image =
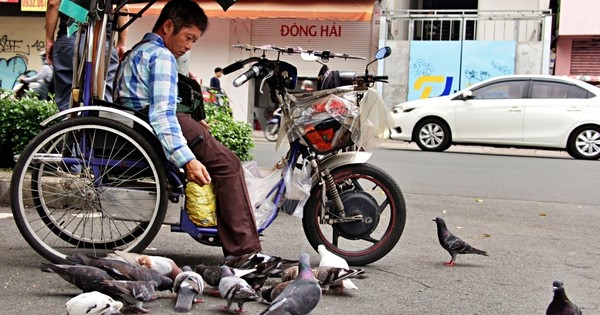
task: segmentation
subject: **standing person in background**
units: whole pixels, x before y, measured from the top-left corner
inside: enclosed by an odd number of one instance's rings
[[[214,69],[215,76],[211,78],[210,83],[210,88],[212,88],[218,90],[220,93],[221,89],[220,82],[219,78],[223,75],[222,68],[218,67]]]
[[[46,32],[45,37],[46,49],[46,53],[48,64],[54,66],[54,80],[55,100],[58,106],[61,111],[69,108],[71,97],[74,66],[75,42],[75,35],[67,36],[67,29],[70,21],[69,17],[59,12],[59,7],[62,0],[48,0],[47,9],[45,16],[45,26]],[[126,51],[126,30],[119,32],[116,48],[112,50],[106,83],[105,100],[112,101],[114,75],[115,75],[119,61]],[[121,26],[125,24],[128,18],[125,16],[119,16],[118,25]],[[112,30],[112,21],[108,21],[107,28],[108,31]],[[54,36],[58,26],[58,30],[55,41]]]

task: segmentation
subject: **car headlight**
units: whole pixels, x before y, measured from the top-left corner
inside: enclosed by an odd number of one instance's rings
[[[401,105],[392,108],[392,113],[396,114],[400,113],[404,113],[409,112],[415,109],[417,107],[406,107]]]

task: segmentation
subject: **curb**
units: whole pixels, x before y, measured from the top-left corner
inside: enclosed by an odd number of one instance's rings
[[[568,158],[572,158],[564,151],[541,150],[535,149],[505,148],[491,147],[475,146],[453,145],[445,152],[460,153],[482,154],[505,155],[528,156],[535,157]],[[10,190],[11,172],[2,170],[0,173],[0,206],[10,206]],[[384,139],[381,145],[381,149],[416,151],[422,151],[415,143],[411,143],[400,141]],[[264,136],[263,131],[257,130],[253,130],[253,142],[276,144],[267,140]],[[261,173],[266,172],[262,168]]]

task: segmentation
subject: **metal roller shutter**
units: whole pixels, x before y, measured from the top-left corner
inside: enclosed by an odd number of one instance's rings
[[[596,76],[600,75],[600,37],[595,39],[577,40],[573,40],[572,44],[571,67],[571,75],[587,75]]]
[[[335,70],[363,72],[370,58],[372,46],[371,42],[372,34],[372,22],[367,22],[316,20],[277,19],[252,20],[251,45],[263,45],[268,44],[280,46],[300,47],[304,49],[321,50],[328,50],[334,52],[366,57],[367,61],[355,60],[345,60],[331,59],[328,64],[329,68]],[[292,56],[283,56],[281,59],[295,65],[298,69],[298,76],[316,77],[322,64],[302,60],[297,54]]]

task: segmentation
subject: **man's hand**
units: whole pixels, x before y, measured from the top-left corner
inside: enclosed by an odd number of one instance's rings
[[[46,41],[45,47],[46,57],[46,62],[49,64],[47,65],[52,65],[52,52],[54,44],[54,41]]]
[[[118,55],[119,61],[123,61],[125,54],[127,50],[125,46],[123,45],[117,45],[116,48]]]
[[[188,162],[183,166],[186,172],[188,181],[193,182],[201,186],[203,186],[211,182],[210,176],[205,166],[197,160],[193,159]]]
[[[208,123],[203,119],[204,120],[200,120],[199,123],[209,129],[210,129],[210,127]]]

